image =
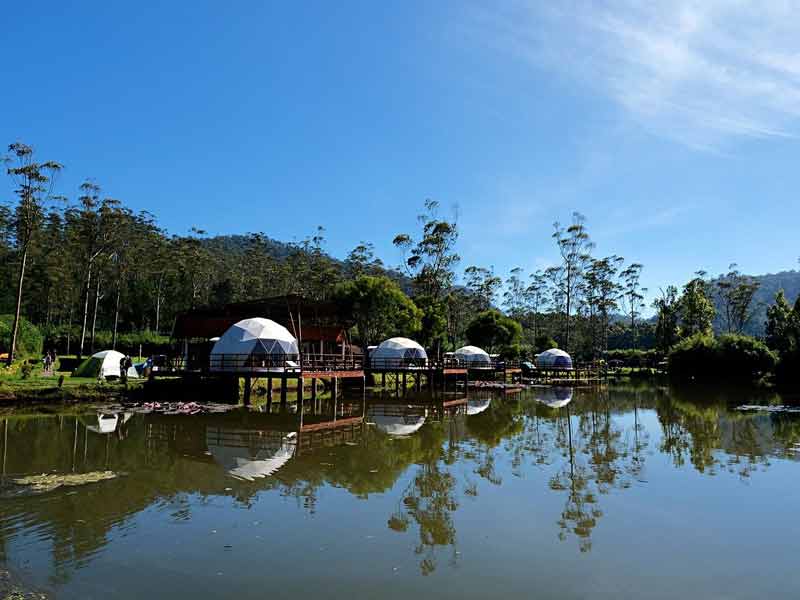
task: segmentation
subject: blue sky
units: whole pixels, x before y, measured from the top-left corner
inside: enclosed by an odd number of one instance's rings
[[[413,231],[425,197],[438,199],[446,216],[457,205],[463,264],[493,265],[503,276],[511,267],[543,268],[557,259],[550,235],[554,220],[568,221],[573,209],[585,214],[600,256],[614,253],[645,264],[643,279],[650,289],[687,280],[697,268],[717,273],[736,261],[745,272],[762,273],[794,268],[800,251],[796,245],[799,214],[800,23],[798,2],[753,4],[712,0],[656,2],[316,2],[84,2],[11,3],[3,8],[0,24],[3,86],[0,96],[0,139],[34,144],[41,157],[65,163],[58,190],[72,198],[86,176],[135,209],[152,211],[170,232],[183,234],[194,225],[215,234],[261,231],[281,240],[303,239],[320,224],[327,228],[328,250],[340,258],[360,240],[372,241],[385,262],[396,265],[401,256],[390,244],[395,233]]]

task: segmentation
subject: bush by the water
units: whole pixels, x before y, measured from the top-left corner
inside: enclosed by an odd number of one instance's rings
[[[16,348],[16,355],[18,358],[37,357],[41,357],[43,345],[43,338],[41,333],[37,327],[24,318],[21,318],[19,324]],[[0,315],[0,352],[8,352],[11,338],[11,333],[13,325],[14,315],[8,314],[4,315]]]
[[[777,363],[777,357],[764,343],[752,337],[740,335],[725,335],[715,338],[709,335],[697,334],[682,341],[674,347],[669,356],[669,371],[671,375],[683,378],[696,378],[721,377],[737,379],[756,379],[774,370]]]

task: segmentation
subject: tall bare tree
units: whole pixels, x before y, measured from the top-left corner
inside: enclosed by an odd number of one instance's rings
[[[578,212],[574,212],[570,226],[563,227],[559,222],[554,223],[554,232],[552,236],[556,241],[561,257],[562,287],[565,315],[565,325],[564,346],[566,350],[570,350],[571,315],[576,303],[576,299],[585,270],[591,259],[590,253],[594,246],[585,227],[585,217]]]
[[[53,191],[56,174],[62,169],[62,165],[53,161],[35,162],[33,148],[20,142],[9,145],[10,157],[4,160],[10,165],[6,171],[15,183],[18,201],[13,218],[16,245],[19,253],[19,263],[15,310],[8,355],[8,365],[12,364],[15,355],[23,295],[23,290],[28,256],[32,242],[41,225],[46,205],[54,198]]]

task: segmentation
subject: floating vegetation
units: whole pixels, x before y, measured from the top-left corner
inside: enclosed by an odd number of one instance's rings
[[[0,600],[46,600],[50,597],[40,592],[34,591],[27,589],[18,581],[14,575],[4,568],[0,567]]]
[[[237,405],[229,404],[185,402],[145,402],[141,403],[114,405],[106,409],[111,412],[131,412],[139,414],[150,414],[155,413],[159,414],[172,415],[216,414],[223,413],[236,409]]]
[[[7,498],[45,494],[63,487],[75,487],[118,478],[119,474],[112,471],[96,471],[87,473],[75,474],[44,474],[9,478],[0,489],[0,498]]]

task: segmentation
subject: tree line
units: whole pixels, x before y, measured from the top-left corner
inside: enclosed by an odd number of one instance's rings
[[[615,254],[597,255],[584,215],[575,212],[568,223],[553,223],[552,238],[559,260],[552,266],[529,273],[517,266],[503,278],[492,266],[470,265],[463,267],[457,249],[460,229],[456,215],[443,216],[439,202],[427,200],[418,218],[419,230],[398,233],[392,241],[402,254],[402,263],[392,269],[376,257],[372,243],[360,241],[343,261],[334,259],[325,250],[325,230],[321,227],[299,242],[281,244],[263,233],[211,238],[202,229],[192,228],[187,235],[169,235],[149,212],[136,212],[90,179],[81,184],[72,200],[55,192],[62,163],[39,159],[31,146],[14,142],[5,159],[15,198],[0,208],[0,275],[4,284],[0,296],[0,313],[9,313],[9,336],[0,342],[12,358],[22,318],[40,327],[47,344],[59,345],[60,351],[79,355],[96,350],[101,342],[115,348],[122,336],[135,332],[154,335],[169,334],[176,312],[198,307],[295,293],[311,300],[334,300],[354,317],[354,338],[366,347],[393,335],[411,335],[435,352],[445,352],[468,342],[507,356],[527,356],[556,345],[587,361],[616,348],[654,348],[664,356],[682,340],[711,333],[715,316],[729,333],[742,333],[753,315],[753,297],[759,285],[732,265],[729,272],[711,280],[702,270],[680,290],[668,286],[653,303],[656,319],[642,319],[647,291],[641,281],[643,265]]]

